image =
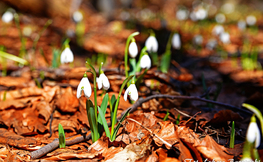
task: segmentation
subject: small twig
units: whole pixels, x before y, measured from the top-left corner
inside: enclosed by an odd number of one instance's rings
[[[134,112],[141,104],[155,98],[163,98],[178,99],[193,100],[197,100],[205,102],[211,103],[222,106],[227,107],[233,110],[237,111],[241,111],[244,113],[252,114],[253,113],[245,109],[241,109],[231,105],[218,102],[193,96],[177,96],[161,94],[157,94],[145,98],[141,98],[129,108],[125,111],[121,113],[121,115],[122,116],[118,117],[118,121],[125,113],[127,111],[130,110],[130,113]],[[58,143],[58,139],[56,139],[51,143],[50,143],[43,147],[38,150],[32,152],[31,155],[32,159],[36,159],[41,157],[51,151],[57,148],[59,144]],[[70,140],[66,141],[66,145],[70,145],[82,142],[90,139],[91,135],[90,133],[88,136],[83,136],[74,138],[73,140]],[[108,125],[111,126],[111,122],[109,122]]]
[[[169,147],[172,147],[172,145],[160,137],[156,134],[155,134],[149,129],[144,126],[139,122],[131,118],[127,118],[127,120],[130,120],[138,124],[145,129],[150,132],[151,135],[156,137],[160,140],[166,145]]]

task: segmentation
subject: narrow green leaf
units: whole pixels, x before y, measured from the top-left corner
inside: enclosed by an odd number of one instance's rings
[[[3,57],[14,61],[24,65],[28,65],[29,64],[27,60],[26,62],[26,60],[11,54],[1,51],[0,52],[0,57]]]
[[[233,120],[231,130],[230,140],[230,144],[229,147],[232,148],[234,148],[235,140],[235,125]]]
[[[248,109],[254,113],[255,113],[255,114],[259,120],[260,121],[262,134],[263,134],[263,117],[260,111],[255,107],[249,104],[243,103],[242,106]]]
[[[98,106],[99,114],[99,120],[100,118],[102,122],[101,122],[104,128],[106,135],[106,136],[110,138],[110,132],[108,127],[107,122],[104,115],[103,114],[103,110],[99,107]]]
[[[113,111],[112,108],[112,106],[113,108],[117,100],[115,95],[112,95],[110,102],[111,111]]]
[[[130,63],[130,69],[129,76],[137,74],[136,73],[136,59],[135,58],[131,58],[129,59]]]
[[[122,117],[118,123],[115,129],[114,130],[113,135],[111,137],[111,141],[114,141],[116,138],[116,136],[120,127],[121,127],[123,121],[129,113],[131,109],[128,109]]]
[[[112,117],[112,125],[111,132],[111,136],[112,138],[114,126],[116,124],[117,116],[117,111],[119,103],[119,102],[121,95],[122,91],[127,83],[134,77],[132,76],[130,76],[126,78],[122,84],[121,88],[120,89],[116,103],[114,107],[114,113]]]
[[[92,137],[92,141],[94,142],[98,140],[99,138],[99,134],[96,121],[95,117],[95,113],[94,108],[92,101],[88,99],[86,103],[87,114],[90,127]]]
[[[103,114],[102,115],[104,118],[107,109],[108,101],[109,96],[107,92],[104,97],[102,102],[101,107],[97,107],[101,109]],[[101,132],[101,128],[102,130],[101,126],[103,125],[103,122],[100,114],[98,117],[98,124],[99,122],[98,127],[98,132]]]
[[[62,125],[59,123],[58,127],[59,139],[59,148],[65,148],[66,145],[65,136],[64,130]]]
[[[166,121],[167,120],[170,113],[169,114],[169,110],[168,108],[165,116],[163,119],[163,121]]]
[[[178,125],[180,122],[180,114],[178,114],[176,121],[176,125]]]
[[[171,55],[171,51],[169,50],[167,50],[162,56],[161,62],[160,69],[163,73],[167,73],[169,69],[170,65]]]

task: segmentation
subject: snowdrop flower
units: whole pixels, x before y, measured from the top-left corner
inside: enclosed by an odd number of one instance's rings
[[[157,52],[158,48],[158,44],[157,40],[155,36],[152,35],[148,37],[145,43],[145,45],[150,52]]]
[[[197,45],[201,45],[203,43],[203,39],[202,35],[196,35],[195,37],[194,35],[193,42],[193,43]]]
[[[230,37],[229,33],[224,32],[224,34],[223,32],[220,36],[220,40],[225,44],[231,43],[230,42]]]
[[[151,65],[151,60],[148,54],[146,54],[142,56],[140,62],[140,64],[141,68],[145,68],[150,69]]]
[[[241,161],[242,162],[253,162],[253,160],[249,157],[244,157],[246,158],[242,158]]]
[[[210,50],[213,50],[217,45],[217,40],[215,39],[209,39],[206,45],[206,48]]]
[[[221,10],[225,13],[228,14],[232,13],[235,9],[235,5],[233,3],[229,2],[230,3],[225,3],[225,4],[221,6]]]
[[[74,58],[73,54],[69,47],[66,47],[62,53],[61,54],[61,59],[60,57],[61,64],[73,62]]]
[[[73,14],[73,20],[78,23],[79,21],[80,23],[83,19],[83,16],[81,12],[79,11],[75,11]]]
[[[252,116],[251,119],[250,123],[248,127],[246,136],[246,140],[251,143],[255,142],[255,148],[258,148],[260,144],[260,137],[261,139],[260,131],[256,122],[256,120],[255,116]]]
[[[180,9],[176,12],[176,16],[178,20],[187,20],[189,13],[190,12],[186,9]]]
[[[83,76],[83,77],[80,82],[77,88],[77,98],[80,98],[82,94],[82,91],[84,91],[84,94],[86,98],[89,98],[91,95],[92,91],[91,86],[87,77],[87,76],[86,72]]]
[[[98,89],[104,88],[102,89],[107,90],[110,88],[110,84],[108,79],[106,75],[103,73],[101,73],[99,77],[96,78],[96,80],[98,84]]]
[[[203,8],[199,8],[195,13],[195,15],[198,20],[202,20],[206,18],[207,16],[207,11]]]
[[[172,44],[173,48],[178,49],[182,48],[181,47],[181,43],[180,36],[178,33],[175,33],[172,38]]]
[[[215,25],[212,31],[213,34],[215,35],[219,35],[224,32],[224,27],[221,25]]]
[[[249,26],[251,26],[255,25],[257,20],[255,16],[251,15],[250,15],[246,17],[246,21]]]
[[[2,21],[6,23],[8,23],[12,21],[14,17],[13,13],[9,10],[7,10],[2,16]]]
[[[136,57],[138,53],[138,49],[136,44],[135,39],[132,39],[132,41],[129,46],[129,53],[132,58],[135,58]]]
[[[245,30],[246,28],[246,22],[243,20],[239,20],[237,24],[238,28],[241,30]]]
[[[124,94],[124,98],[125,102],[127,99],[127,95],[130,95],[130,99],[133,101],[136,101],[138,98],[138,92],[134,81],[133,79],[130,85],[126,90]]]
[[[216,22],[219,23],[224,23],[226,19],[225,15],[221,13],[218,13],[215,17]]]

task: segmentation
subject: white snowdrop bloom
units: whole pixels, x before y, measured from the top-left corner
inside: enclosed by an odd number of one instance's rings
[[[198,20],[202,20],[206,18],[207,16],[207,11],[203,8],[199,8],[196,12],[196,14],[195,15]]]
[[[173,48],[178,49],[182,48],[181,47],[181,43],[180,36],[178,33],[175,33],[172,38],[172,44]]]
[[[12,21],[14,17],[13,13],[11,11],[7,10],[2,16],[2,21],[6,23],[8,23]]]
[[[133,83],[131,84],[130,85],[126,90],[124,94],[124,100],[126,101],[127,100],[127,96],[130,95],[130,99],[133,101],[136,101],[138,98],[138,92],[135,84]]]
[[[229,14],[233,12],[235,8],[235,5],[233,3],[229,2],[230,3],[225,3],[225,4],[221,6],[221,10],[226,14]]]
[[[176,18],[179,20],[187,20],[188,19],[189,11],[186,9],[179,9],[176,13]]]
[[[195,37],[194,35],[193,42],[193,43],[197,45],[201,45],[203,43],[203,39],[202,35],[196,35]]]
[[[150,69],[151,65],[151,60],[148,54],[144,54],[146,55],[143,55],[140,61],[140,66],[141,68],[145,68]]]
[[[210,50],[213,50],[217,45],[217,40],[215,39],[209,39],[206,45],[206,48]]]
[[[190,15],[191,20],[193,21],[197,21],[196,13],[195,12],[191,12]]]
[[[149,36],[146,41],[145,43],[145,47],[146,46],[148,51],[153,52],[157,52],[158,48],[158,42],[155,36]]]
[[[237,24],[238,28],[241,30],[245,30],[246,28],[246,22],[243,20],[239,20]]]
[[[250,15],[246,17],[246,21],[249,26],[251,26],[255,25],[257,20],[255,16],[251,15]]]
[[[212,33],[215,35],[219,35],[224,32],[224,27],[221,25],[215,25],[213,29],[212,28]]]
[[[246,158],[242,158],[241,161],[242,162],[253,162],[253,160],[249,157],[244,157]]]
[[[129,53],[132,58],[135,58],[136,57],[138,53],[138,49],[137,45],[135,41],[132,41],[129,46]]]
[[[60,58],[61,64],[73,62],[74,58],[74,56],[72,52],[69,47],[66,47],[62,53],[61,52],[61,57]]]
[[[83,14],[79,11],[75,11],[73,14],[73,20],[78,23],[79,22],[83,20]]]
[[[92,91],[91,86],[87,77],[86,73],[85,73],[79,84],[77,88],[77,98],[80,98],[82,94],[82,91],[84,91],[84,94],[86,98],[89,98],[91,95]]]
[[[32,28],[28,26],[24,27],[22,31],[23,35],[29,37],[32,33]]]
[[[219,23],[224,23],[226,19],[225,15],[221,13],[218,13],[215,17],[216,22]]]
[[[255,148],[259,147],[260,143],[260,137],[261,139],[260,131],[256,122],[251,121],[248,127],[246,137],[247,141],[249,141],[251,143],[255,142]]]
[[[229,33],[223,32],[225,33],[221,33],[220,36],[220,40],[225,44],[231,43],[230,42],[230,37]]]
[[[98,89],[104,88],[102,89],[107,90],[110,88],[110,84],[108,79],[106,75],[103,73],[100,74],[100,75],[96,80],[98,84]]]

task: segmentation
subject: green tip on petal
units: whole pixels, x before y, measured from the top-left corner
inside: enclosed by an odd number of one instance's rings
[[[256,124],[256,118],[254,113],[253,116],[251,118],[251,122],[255,122]]]

